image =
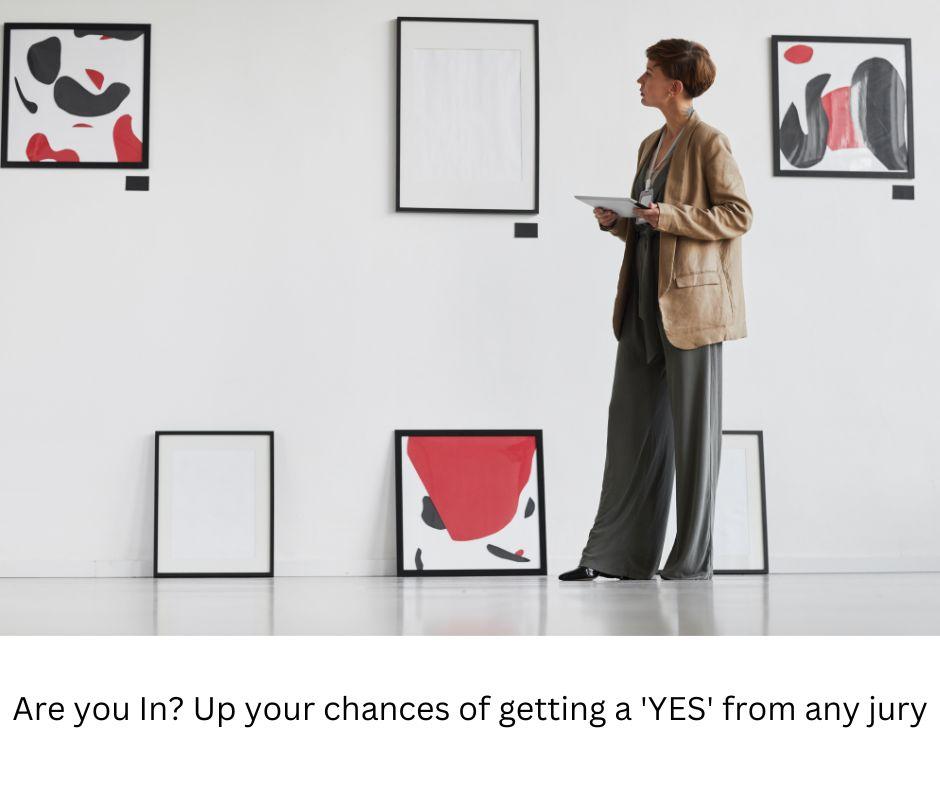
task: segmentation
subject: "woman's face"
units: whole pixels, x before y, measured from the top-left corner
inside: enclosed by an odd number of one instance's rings
[[[641,103],[645,106],[661,108],[683,92],[682,83],[678,80],[671,79],[653,62],[648,60],[646,69],[636,82],[640,85]]]

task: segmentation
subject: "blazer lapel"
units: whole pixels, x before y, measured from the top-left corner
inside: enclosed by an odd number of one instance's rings
[[[696,127],[701,121],[698,111],[695,111],[686,123],[680,138],[673,150],[665,185],[663,202],[669,204],[675,204],[681,191],[681,184],[686,176],[685,169],[688,148]],[[659,275],[658,289],[660,297],[668,290],[672,280],[673,266],[676,243],[676,237],[669,234],[660,234]]]
[[[656,143],[663,129],[649,135],[641,146],[638,160],[637,175],[644,168],[648,159],[652,154],[655,148]]]
[[[675,201],[684,175],[683,170],[689,145],[696,126],[701,122],[698,112],[696,110],[686,123],[680,137],[673,151],[664,191],[664,202],[670,203]]]

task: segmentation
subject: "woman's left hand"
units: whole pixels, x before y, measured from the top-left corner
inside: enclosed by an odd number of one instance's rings
[[[658,227],[660,213],[658,205],[653,202],[647,209],[635,208],[634,213],[635,218],[640,218],[645,220],[654,229]]]

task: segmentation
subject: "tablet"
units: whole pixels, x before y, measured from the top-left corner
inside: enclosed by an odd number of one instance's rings
[[[598,207],[613,211],[622,217],[630,218],[634,216],[634,207],[643,207],[636,201],[628,197],[611,197],[589,196],[575,195],[576,199],[593,207]]]

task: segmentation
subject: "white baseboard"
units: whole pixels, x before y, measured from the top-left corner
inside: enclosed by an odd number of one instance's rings
[[[153,572],[153,560],[139,560],[137,561],[95,561],[95,577],[151,577]]]
[[[940,572],[940,555],[920,556],[842,556],[836,557],[798,556],[771,556],[770,569],[772,573],[847,573],[926,572]]]
[[[0,577],[143,577],[152,576],[152,561],[146,560],[0,560]]]
[[[921,556],[827,556],[772,556],[769,569],[772,574],[833,573],[940,572],[940,555]],[[16,578],[29,577],[53,578],[58,577],[111,578],[152,576],[152,560],[0,560],[0,577]],[[395,559],[369,559],[347,560],[340,566],[328,559],[300,559],[296,560],[275,560],[275,575],[288,577],[355,576],[393,576],[397,573]],[[579,558],[549,557],[549,575],[577,567]]]
[[[0,560],[0,577],[21,578],[28,577],[57,578],[152,577],[152,560]],[[363,559],[344,562],[342,566],[337,566],[336,562],[325,559],[275,560],[275,576],[393,576],[397,573],[395,559]]]
[[[812,574],[835,573],[856,573],[925,572],[940,572],[940,555],[912,556],[778,556],[770,555],[769,568],[771,574],[786,574],[807,573]],[[550,573],[556,569],[563,571],[576,567],[581,556],[564,558],[549,556]]]

